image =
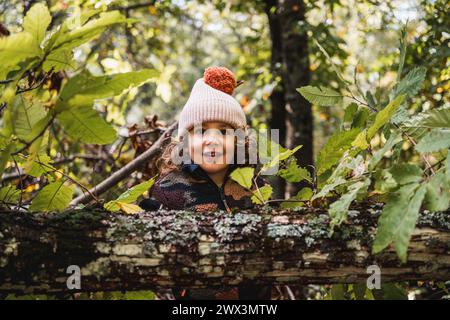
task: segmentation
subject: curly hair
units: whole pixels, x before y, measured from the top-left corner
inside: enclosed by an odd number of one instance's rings
[[[182,157],[182,153],[183,151],[181,147],[182,145],[181,141],[174,138],[172,138],[171,142],[166,146],[160,157],[156,162],[156,167],[162,177],[169,173],[173,171],[177,171],[181,170],[182,164],[177,164],[173,162],[173,156],[176,152],[178,156]],[[255,152],[256,156],[256,163],[250,163],[250,149],[253,145],[254,140],[248,135],[245,135],[244,139],[245,157],[245,161],[241,164],[237,164],[239,167],[244,166],[248,166],[255,167],[261,162],[258,153],[259,152]],[[238,144],[235,139],[234,150],[234,163],[237,163],[237,152]]]

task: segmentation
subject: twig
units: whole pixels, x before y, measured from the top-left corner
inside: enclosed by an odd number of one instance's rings
[[[174,122],[157,140],[150,148],[141,154],[136,158],[120,169],[112,174],[112,175],[94,187],[89,190],[91,194],[99,195],[103,193],[123,180],[130,176],[131,173],[135,171],[151,159],[160,151],[163,146],[170,138],[172,133],[177,126],[177,122]],[[71,201],[70,206],[74,207],[78,204],[84,204],[88,202],[93,198],[90,194],[88,195],[81,195]]]
[[[409,141],[410,141],[412,145],[416,146],[417,144],[409,134],[401,129],[399,125],[395,124],[394,125],[402,134],[406,136]],[[427,167],[424,172],[426,172],[426,170],[430,170],[434,176],[435,172],[432,165],[430,164],[428,160],[423,153],[422,155],[421,153],[421,157],[427,166]],[[427,175],[428,177],[428,174]]]
[[[31,144],[44,134],[47,129],[52,123],[55,117],[53,114],[49,121],[41,131],[38,135],[36,135],[33,139],[28,142],[26,142],[24,146],[18,150],[10,154],[12,155],[16,155],[27,149],[27,148],[31,146]]]
[[[54,168],[51,166],[47,164],[35,159],[34,161],[43,166],[50,169],[45,173],[52,172],[59,173],[65,177],[69,180],[77,185],[82,189],[86,190],[96,202],[98,203],[99,201],[90,191],[89,189],[68,175],[58,169]],[[20,154],[18,155],[26,159],[27,158],[29,158],[27,156]]]
[[[19,197],[19,202],[18,206],[21,207],[22,205],[23,186],[23,182],[21,176],[19,175],[20,191],[21,189]],[[12,158],[16,169],[18,173],[20,174],[20,171],[16,160],[14,156]]]

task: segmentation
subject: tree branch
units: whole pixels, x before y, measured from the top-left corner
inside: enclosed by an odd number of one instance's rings
[[[135,171],[150,160],[157,154],[159,153],[170,138],[171,135],[177,126],[177,122],[175,122],[160,136],[151,147],[132,161],[114,173],[108,178],[96,186],[89,190],[90,194],[81,195],[71,201],[70,205],[75,206],[78,204],[84,204],[89,202],[92,198],[91,194],[97,196],[103,193],[111,188],[121,181],[129,177],[129,175]]]

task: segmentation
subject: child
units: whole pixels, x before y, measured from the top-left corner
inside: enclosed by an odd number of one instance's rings
[[[149,192],[156,200],[146,199],[139,205],[147,210],[154,210],[160,208],[179,210],[192,210],[198,212],[225,210],[232,215],[232,208],[247,209],[253,208],[252,193],[230,178],[230,173],[239,166],[249,166],[249,164],[236,164],[237,156],[237,138],[234,134],[230,136],[228,129],[245,129],[247,125],[245,115],[238,101],[232,97],[233,90],[237,85],[234,74],[225,67],[208,67],[204,73],[204,77],[197,80],[191,92],[190,96],[179,117],[178,130],[178,140],[188,139],[187,149],[189,161],[176,164],[174,154],[180,155],[180,143],[176,141],[169,144],[158,163],[161,175]],[[198,289],[174,291],[175,296],[180,299],[235,299],[239,298],[270,299],[270,287],[246,285],[239,288],[239,292],[235,289],[228,290]],[[261,188],[266,182],[259,176],[255,182]],[[246,154],[247,160],[249,151],[247,143]],[[228,163],[230,159],[235,160]]]

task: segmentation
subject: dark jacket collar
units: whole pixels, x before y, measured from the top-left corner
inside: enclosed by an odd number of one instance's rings
[[[208,175],[200,166],[200,165],[193,163],[185,163],[181,165],[181,170],[190,174],[198,178],[201,178],[206,180],[210,180],[210,179]],[[230,174],[237,166],[236,164],[230,164],[227,169],[226,176],[225,174],[225,179],[227,179]]]

